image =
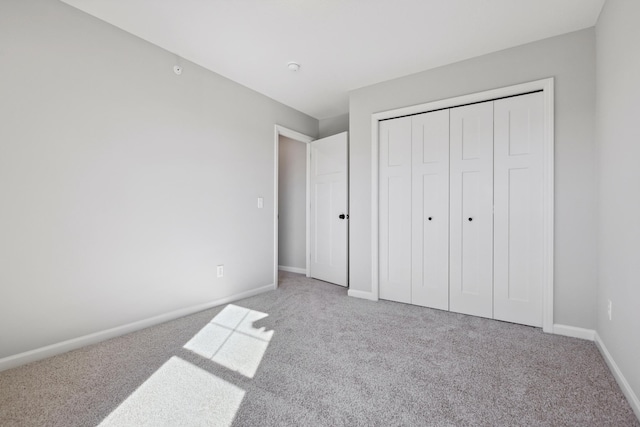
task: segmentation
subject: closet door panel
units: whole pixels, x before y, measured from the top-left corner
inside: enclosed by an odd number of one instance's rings
[[[449,267],[448,243],[449,239],[449,109],[416,115],[412,119],[412,280],[412,304],[447,310],[449,309],[448,283]]]
[[[495,180],[494,187],[495,209],[494,276],[494,318],[534,326],[542,326],[542,148],[544,124],[543,119],[543,93],[535,93],[526,95],[495,101]]]
[[[493,144],[493,102],[487,102],[451,109],[450,116],[450,285],[449,294],[451,311],[485,317],[493,318]]]
[[[382,121],[379,125],[379,276],[379,298],[407,303],[411,302],[411,157],[411,117]]]

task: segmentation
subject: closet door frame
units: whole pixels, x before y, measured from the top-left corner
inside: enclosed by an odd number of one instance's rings
[[[372,268],[372,291],[370,295],[357,295],[372,300],[378,300],[379,296],[379,152],[379,122],[383,120],[475,103],[482,102],[539,91],[543,91],[544,105],[543,170],[543,252],[542,256],[543,268],[542,276],[543,290],[543,332],[553,333],[554,282],[553,278],[554,268],[554,155],[554,77],[516,85],[432,102],[372,114],[371,162],[372,178],[371,184],[372,188],[371,201],[372,219],[371,226],[372,248],[371,256]]]

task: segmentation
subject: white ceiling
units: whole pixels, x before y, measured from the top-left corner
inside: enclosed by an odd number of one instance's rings
[[[321,120],[348,112],[348,91],[368,85],[529,42],[594,26],[605,0],[61,0],[69,4],[178,55]],[[294,60],[302,65],[298,72],[289,71],[286,64]]]

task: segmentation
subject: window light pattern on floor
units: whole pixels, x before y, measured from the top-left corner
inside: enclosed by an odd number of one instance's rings
[[[140,427],[175,426],[185,425],[192,426],[231,426],[246,392],[240,388],[174,355],[152,375],[99,425],[99,427],[134,426]]]
[[[268,314],[229,304],[186,344],[184,348],[213,361],[231,370],[236,371],[249,378],[253,378],[273,335],[273,331],[265,331],[265,328],[254,328],[253,323],[268,316]]]
[[[197,426],[230,426],[244,398],[246,391],[177,356],[173,356],[155,372],[108,416],[98,427],[125,426],[176,426],[180,425]],[[229,304],[183,346],[184,348],[229,369],[240,373],[249,378],[254,378],[274,331],[267,331],[263,328],[254,328],[253,323],[268,316],[268,314]]]

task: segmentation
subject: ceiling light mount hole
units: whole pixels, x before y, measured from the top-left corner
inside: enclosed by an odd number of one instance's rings
[[[291,71],[295,72],[299,71],[301,65],[295,62],[289,62],[287,65],[288,69]]]

